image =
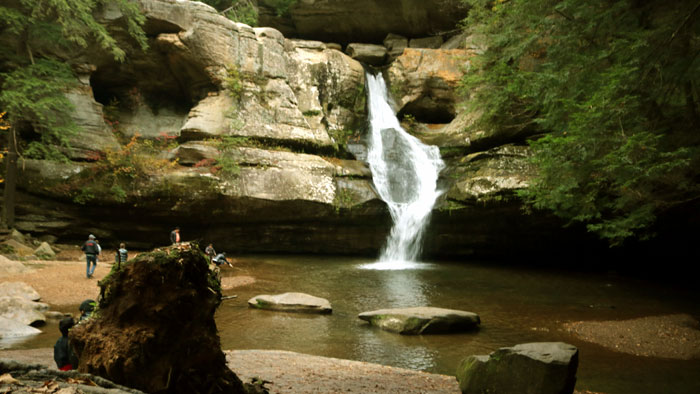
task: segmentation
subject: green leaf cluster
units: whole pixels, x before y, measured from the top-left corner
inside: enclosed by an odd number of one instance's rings
[[[581,222],[614,246],[631,237],[642,238],[650,236],[649,229],[660,212],[697,197],[700,193],[698,185],[700,69],[700,3],[694,0],[678,0],[671,6],[662,1],[606,0],[465,0],[472,7],[464,26],[488,48],[474,59],[461,87],[472,108],[484,113],[476,127],[517,135],[547,133],[531,143],[534,153],[532,160],[540,172],[533,185],[519,194],[531,207],[550,210],[570,223]]]
[[[15,44],[0,47],[0,108],[8,113],[8,118],[12,124],[20,128],[28,127],[41,137],[29,144],[25,154],[29,156],[51,159],[63,158],[70,136],[77,130],[70,116],[74,108],[65,95],[77,82],[70,66],[66,61],[72,51],[96,46],[112,55],[116,61],[125,61],[126,54],[104,24],[95,17],[99,11],[106,5],[117,7],[123,15],[122,21],[131,38],[144,50],[147,46],[147,39],[142,27],[146,19],[141,13],[136,2],[129,0],[19,0],[0,4],[0,31],[5,41]]]
[[[57,146],[67,148],[69,139],[77,130],[70,116],[73,106],[64,93],[75,85],[76,81],[69,66],[54,59],[39,59],[34,63],[22,68],[18,68],[2,75],[4,81],[0,95],[0,102],[4,110],[8,112],[14,124],[29,123],[40,136],[39,140],[30,142],[24,154],[29,157],[52,159],[61,159],[65,157],[62,152],[53,147]]]

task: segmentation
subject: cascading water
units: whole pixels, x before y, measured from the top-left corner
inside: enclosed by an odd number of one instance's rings
[[[379,258],[380,269],[400,269],[405,268],[418,258],[421,250],[423,233],[436,199],[442,193],[437,190],[437,178],[444,165],[437,147],[425,145],[403,129],[388,102],[386,85],[381,74],[374,75],[368,72],[366,76],[367,80],[370,127],[370,136],[368,144],[368,161],[373,177],[375,188],[382,199],[387,203],[393,222],[393,226]]]

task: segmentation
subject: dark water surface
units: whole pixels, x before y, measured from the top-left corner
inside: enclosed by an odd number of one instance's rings
[[[571,321],[621,319],[677,313],[700,315],[699,305],[680,289],[609,275],[506,268],[474,263],[428,263],[415,270],[367,270],[359,267],[372,261],[354,258],[307,256],[265,256],[241,258],[235,270],[224,271],[224,275],[250,274],[256,278],[256,283],[224,293],[239,295],[236,299],[224,301],[216,315],[223,349],[276,349],[384,364],[405,368],[453,375],[462,358],[474,354],[487,354],[501,347],[535,341],[562,341],[576,345],[580,351],[577,388],[614,394],[671,393],[700,393],[700,360],[682,361],[634,356],[616,352],[579,340],[561,328],[562,323]],[[360,312],[378,309],[413,306],[432,306],[477,312],[482,320],[482,329],[474,333],[444,335],[402,336],[371,327],[356,317]],[[328,299],[333,307],[333,314],[320,316],[263,311],[248,308],[246,300],[260,294],[276,294],[290,291],[306,293]]]
[[[318,256],[250,256],[238,259],[234,269],[224,269],[223,275],[249,275],[256,278],[256,283],[223,293],[239,297],[223,301],[216,316],[223,349],[278,349],[323,356],[365,361],[430,372],[453,375],[462,358],[475,354],[487,354],[501,347],[535,341],[563,341],[577,346],[580,351],[577,389],[616,394],[700,394],[700,360],[684,361],[634,356],[616,352],[579,340],[561,328],[564,322],[584,320],[611,320],[679,313],[700,316],[699,294],[671,286],[609,275],[512,268],[472,262],[446,263],[427,263],[410,270],[367,270],[359,267],[372,261],[357,258]],[[483,321],[479,332],[447,335],[403,336],[372,328],[356,317],[359,313],[376,309],[412,306],[432,306],[477,312]],[[247,306],[248,299],[261,294],[276,294],[290,291],[307,293],[328,299],[334,308],[331,315],[310,315],[254,310]],[[41,328],[45,332],[25,342],[11,344],[13,348],[29,348],[52,347],[59,335],[56,323]],[[77,313],[77,304],[61,311]]]

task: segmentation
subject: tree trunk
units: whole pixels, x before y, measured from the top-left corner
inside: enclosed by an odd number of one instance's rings
[[[17,177],[17,157],[15,128],[11,127],[8,133],[8,153],[6,159],[4,194],[4,203],[2,215],[2,224],[9,228],[13,228],[15,223],[15,201]]]

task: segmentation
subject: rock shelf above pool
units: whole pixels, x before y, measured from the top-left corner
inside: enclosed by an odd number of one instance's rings
[[[277,311],[291,312],[312,313],[327,314],[332,313],[332,308],[330,302],[323,298],[317,297],[303,293],[290,292],[276,295],[259,295],[252,298],[248,301],[249,306],[254,308]]]
[[[384,309],[361,313],[357,316],[363,320],[367,321],[371,324],[385,330],[401,334],[411,335],[445,333],[474,330],[479,328],[480,322],[480,318],[476,313],[464,311],[432,307],[415,307],[409,308]]]

